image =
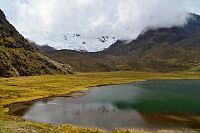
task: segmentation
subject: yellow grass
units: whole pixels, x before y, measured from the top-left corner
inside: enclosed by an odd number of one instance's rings
[[[162,73],[140,72],[128,72],[122,71],[120,72],[111,72],[89,73],[77,73],[73,75],[52,75],[38,76],[24,77],[8,78],[10,79],[4,78],[0,78],[0,132],[28,132],[26,133],[33,132],[106,132],[99,129],[95,129],[83,128],[70,125],[59,125],[40,123],[27,120],[23,120],[21,117],[6,115],[6,112],[8,112],[8,108],[3,108],[5,105],[13,103],[18,102],[28,101],[40,98],[59,95],[62,94],[66,94],[72,92],[86,89],[90,86],[102,85],[109,84],[126,83],[131,82],[148,79],[173,79],[177,78],[186,79],[200,79],[200,73],[190,72],[184,72]],[[133,130],[119,130],[114,132],[146,132],[143,130],[138,130],[131,129]],[[165,130],[160,130],[156,132],[165,132]]]

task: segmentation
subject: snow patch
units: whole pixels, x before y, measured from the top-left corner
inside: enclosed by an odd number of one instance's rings
[[[71,33],[55,34],[51,34],[45,33],[47,34],[33,34],[25,36],[30,40],[33,41],[39,45],[48,45],[57,49],[57,50],[66,49],[82,51],[94,52],[101,51],[108,47],[117,41],[117,38],[115,37],[106,36],[96,37],[95,38],[83,36],[79,34],[75,33]]]

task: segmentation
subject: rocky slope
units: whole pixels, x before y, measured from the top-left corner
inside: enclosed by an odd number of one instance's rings
[[[6,17],[4,13],[0,10],[0,76],[6,77],[19,76],[27,76],[31,75],[48,74],[67,73],[71,70],[70,69],[67,65],[62,65],[54,61],[43,55],[25,39],[24,38],[6,19]]]
[[[188,19],[188,23],[181,27],[162,28],[156,29],[149,29],[144,33],[140,35],[137,39],[132,41],[128,43],[119,40],[114,44],[104,51],[93,53],[84,52],[84,53],[73,51],[66,50],[49,52],[48,51],[47,55],[59,61],[64,63],[68,63],[79,71],[102,71],[125,70],[135,70],[156,71],[160,71],[164,72],[173,71],[187,70],[192,71],[200,71],[200,16],[194,14],[190,14],[191,17]]]

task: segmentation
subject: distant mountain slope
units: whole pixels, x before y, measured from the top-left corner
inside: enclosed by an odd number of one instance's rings
[[[6,18],[4,14],[0,9],[0,76],[6,77],[19,76],[37,75],[42,74],[69,73],[70,69],[66,64],[66,67],[62,66],[58,63],[50,59],[43,55],[26,40],[6,19]]]
[[[65,63],[67,62],[74,67],[79,71],[83,71],[83,64],[79,64],[82,62],[86,64],[84,66],[90,65],[89,69],[84,69],[84,71],[102,71],[125,70],[135,70],[156,71],[160,71],[164,72],[171,71],[187,70],[194,71],[200,71],[200,16],[194,14],[190,14],[191,16],[187,24],[182,27],[163,28],[155,29],[149,29],[144,33],[140,35],[137,39],[132,41],[128,43],[119,40],[114,44],[107,49],[103,51],[94,53],[83,53],[79,52],[75,59],[73,55],[78,53],[74,51],[70,51],[65,50],[61,51],[48,52],[48,56]],[[73,53],[75,54],[68,54]],[[93,64],[90,63],[93,62]]]
[[[187,24],[182,27],[162,28],[157,29],[153,30],[149,30],[140,36],[135,40],[127,44],[119,43],[114,44],[107,49],[104,53],[120,56],[118,55],[127,55],[131,60],[135,59],[135,61],[140,67],[163,71],[181,70],[190,69],[199,69],[200,57],[200,16],[194,14],[190,14],[191,16]]]
[[[199,16],[195,14],[190,14],[191,17],[190,18],[187,23],[187,24],[182,27],[163,28],[155,29],[151,29],[147,30],[144,34],[142,34],[135,40],[134,40],[131,42],[124,45],[122,45],[119,43],[114,44],[109,47],[106,51],[110,53],[115,54],[113,53],[120,54],[118,53],[125,54],[130,53],[134,51],[134,49],[141,48],[142,48],[145,50],[151,49],[154,45],[163,44],[169,44],[170,46],[177,47],[190,48],[188,47],[194,48],[199,47],[199,39],[198,37],[200,29],[200,16]],[[190,37],[190,41],[187,42],[185,41],[189,39]],[[120,52],[118,51],[120,49]],[[114,49],[119,49],[117,50]]]
[[[47,45],[41,45],[43,46],[38,45],[34,42],[31,42],[30,40],[31,45],[35,48],[41,51],[42,52],[49,52],[56,51],[56,49]]]
[[[127,59],[121,56],[112,56],[106,55],[105,57],[99,53],[94,52],[94,53],[83,52],[70,50],[60,50],[56,51],[46,52],[46,55],[62,63],[67,63],[75,69],[73,70],[84,72],[104,71],[115,71],[123,69],[123,70],[130,70],[129,68],[127,69],[128,65],[126,62]]]

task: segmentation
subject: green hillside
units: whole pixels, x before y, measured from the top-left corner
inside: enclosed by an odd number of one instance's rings
[[[56,73],[62,74],[67,73],[70,71],[70,67],[67,65],[62,65],[42,55],[36,48],[32,47],[30,43],[7,21],[5,16],[3,12],[0,9],[0,76],[6,77],[19,76],[39,75],[40,74],[58,74]]]

